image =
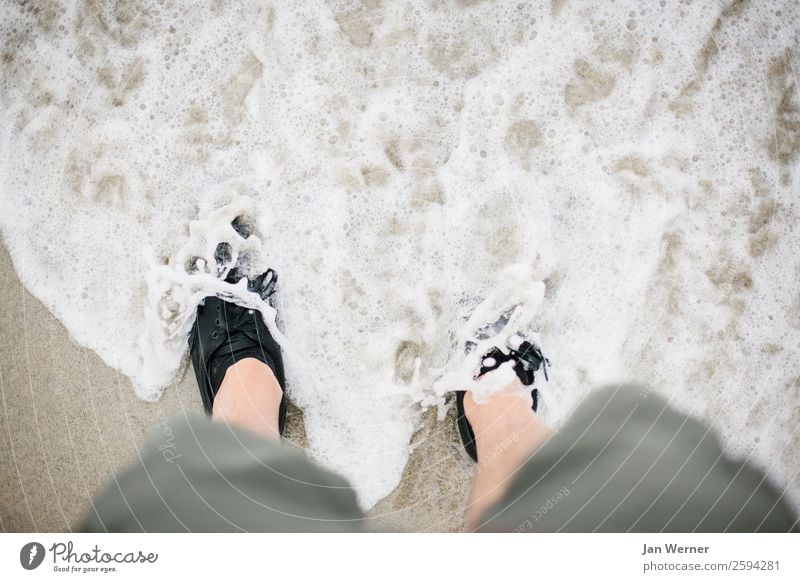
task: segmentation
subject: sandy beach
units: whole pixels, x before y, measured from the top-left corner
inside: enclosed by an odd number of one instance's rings
[[[493,2],[488,0],[295,2],[242,3],[56,2],[2,4],[0,79],[0,224],[2,421],[0,523],[5,531],[70,530],[91,506],[92,496],[170,415],[202,412],[193,374],[186,366],[186,339],[199,303],[211,293],[260,311],[283,345],[290,410],[287,443],[349,480],[376,529],[452,531],[460,529],[471,471],[453,421],[452,390],[480,391],[475,372],[478,355],[465,349],[479,329],[513,313],[513,323],[478,349],[506,348],[512,332],[531,338],[549,360],[549,382],[541,388],[538,415],[554,429],[597,387],[635,381],[649,386],[676,408],[712,426],[730,456],[748,458],[800,508],[800,229],[800,98],[797,73],[799,8],[796,2]],[[231,263],[253,277],[273,267],[280,275],[276,309],[224,280],[231,267],[215,264],[218,245],[228,245]],[[239,218],[248,223],[247,237],[231,226]]]

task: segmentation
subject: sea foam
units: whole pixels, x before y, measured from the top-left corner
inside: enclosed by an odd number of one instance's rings
[[[185,338],[197,303],[208,293],[226,293],[235,301],[257,307],[257,298],[220,282],[211,271],[186,271],[196,256],[210,266],[217,243],[227,240],[259,270],[271,266],[280,274],[277,314],[261,306],[286,347],[289,397],[304,411],[310,456],[350,478],[367,508],[397,486],[422,407],[444,406],[446,393],[471,381],[462,343],[477,320],[517,304],[551,363],[549,384],[542,384],[543,415],[556,427],[589,389],[604,383],[637,378],[657,388],[678,407],[709,420],[724,436],[730,453],[751,456],[782,487],[793,481],[800,466],[797,363],[800,352],[800,307],[796,192],[798,188],[797,2],[677,2],[302,1],[188,4],[164,1],[3,3],[1,80],[2,232],[22,282],[67,326],[73,338],[132,379],[140,397],[154,401],[186,363]],[[243,213],[252,218],[256,231],[251,241],[239,240],[229,222]]]

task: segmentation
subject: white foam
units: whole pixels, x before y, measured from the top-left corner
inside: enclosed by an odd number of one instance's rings
[[[2,182],[1,230],[23,283],[65,324],[74,338],[134,380],[139,396],[155,400],[178,371],[194,306],[208,290],[232,293],[246,305],[249,296],[182,269],[192,253],[210,260],[217,242],[228,239],[280,274],[278,325],[287,335],[289,392],[304,411],[311,456],[350,477],[367,507],[397,486],[422,406],[442,405],[445,390],[463,388],[474,371],[461,346],[474,307],[503,309],[492,297],[521,302],[553,367],[541,394],[546,417],[557,426],[591,386],[633,377],[652,383],[679,405],[714,422],[735,454],[750,454],[782,486],[798,471],[795,363],[800,352],[797,209],[796,59],[798,8],[795,2],[747,3],[727,11],[706,3],[559,3],[493,2],[325,3],[298,1],[260,7],[252,3],[192,6],[152,3],[128,11],[125,4],[66,4],[52,10],[6,4],[0,23],[3,47],[0,77]],[[259,235],[250,242],[237,241],[228,220],[240,211],[254,217]],[[499,275],[511,266],[519,286]]]

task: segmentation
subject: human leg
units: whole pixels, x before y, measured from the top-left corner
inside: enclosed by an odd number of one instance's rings
[[[250,430],[268,438],[279,439],[279,409],[283,393],[280,385],[271,369],[264,363],[254,358],[245,358],[231,365],[227,370],[213,402],[212,415],[213,420],[238,426]]]
[[[204,407],[213,421],[194,415],[166,420],[155,429],[136,459],[95,499],[81,527],[86,531],[361,531],[363,518],[351,487],[344,479],[311,463],[305,456],[279,443],[285,411],[283,366],[279,347],[270,334],[260,313],[210,296],[198,309],[198,316],[190,340],[190,349]],[[271,294],[271,288],[255,288],[264,297]],[[258,280],[274,285],[274,275],[267,280],[264,274]]]
[[[483,403],[477,403],[468,392],[464,399],[465,412],[474,432],[478,458],[478,465],[472,484],[466,520],[466,529],[471,530],[480,525],[480,519],[487,509],[501,499],[520,467],[541,444],[550,436],[551,432],[532,409],[531,392],[515,385],[493,396]]]
[[[152,430],[148,439],[137,455],[94,499],[80,527],[81,531],[138,532],[291,532],[362,531],[364,522],[354,492],[345,479],[314,464],[301,453],[278,441],[232,424],[213,422],[203,415],[178,416],[165,420]]]
[[[644,532],[789,531],[797,528],[796,517],[781,492],[774,488],[762,473],[745,461],[730,459],[710,428],[671,408],[666,401],[642,386],[625,385],[609,387],[593,392],[558,431],[539,447],[520,467],[503,497],[479,518],[481,531],[569,531]]]

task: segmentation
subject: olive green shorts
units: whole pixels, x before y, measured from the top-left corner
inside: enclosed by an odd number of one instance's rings
[[[483,531],[535,532],[584,532],[795,531],[798,523],[784,496],[747,462],[730,460],[709,428],[671,409],[664,400],[640,386],[607,387],[590,395],[559,431],[537,450],[519,470],[503,499],[487,512],[479,529]],[[175,417],[150,437],[137,458],[95,498],[81,527],[85,531],[229,532],[365,531],[367,523],[347,480],[312,463],[298,450],[199,416]]]

